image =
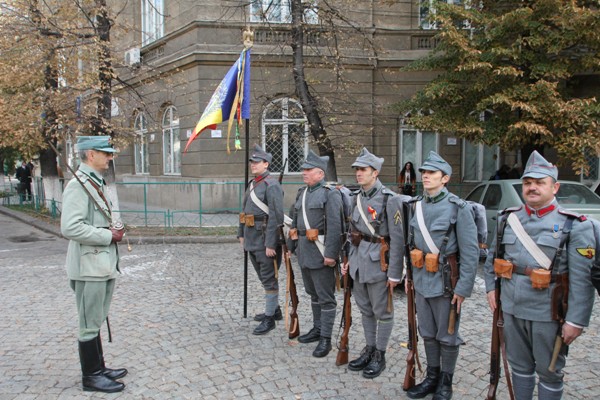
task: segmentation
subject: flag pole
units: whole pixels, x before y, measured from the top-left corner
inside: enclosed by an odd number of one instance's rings
[[[250,116],[245,121],[245,186],[245,190],[247,189],[249,182],[249,154],[250,138],[249,140],[250,132]],[[243,317],[247,318],[248,287],[248,252],[244,250],[244,288],[243,311]],[[244,46],[246,49],[250,49],[253,45],[254,33],[250,28],[246,28],[242,35]]]

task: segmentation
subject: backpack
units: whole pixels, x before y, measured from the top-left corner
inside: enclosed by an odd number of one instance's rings
[[[594,260],[592,264],[591,271],[591,278],[592,282],[600,297],[600,221],[593,218],[587,218],[592,223],[594,232],[595,242],[595,255]]]
[[[475,223],[477,227],[477,236],[479,245],[480,253],[480,259],[484,259],[487,257],[488,253],[487,239],[488,235],[487,224],[486,211],[483,205],[473,201],[466,201],[467,204],[471,209]]]

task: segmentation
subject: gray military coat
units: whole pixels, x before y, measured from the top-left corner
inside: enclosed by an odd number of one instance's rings
[[[450,231],[445,253],[447,255],[459,253],[459,260],[460,276],[454,293],[464,297],[470,297],[473,288],[479,260],[479,251],[477,233],[477,229],[472,212],[465,201],[450,192],[444,187],[440,193],[434,198],[426,198],[418,197],[416,201],[422,201],[422,206],[425,224],[436,246],[441,250],[442,243],[451,223],[455,223],[455,228]],[[413,268],[413,275],[415,290],[421,295],[426,298],[438,297],[444,294],[444,286],[442,270],[440,265],[440,269],[435,273],[429,272],[424,268]],[[414,246],[426,253],[432,252],[427,245],[417,221],[416,212],[414,211],[408,227],[414,231]]]
[[[255,184],[253,190],[259,200],[263,202],[268,208],[268,215],[261,210],[254,202],[250,196],[250,185],[245,194],[243,202],[243,213],[255,216],[255,227],[249,227],[244,224],[240,224],[238,230],[238,237],[244,237],[244,249],[247,251],[254,251],[263,250],[267,248],[275,249],[279,242],[279,233],[278,226],[283,224],[283,192],[278,180],[267,172],[251,181]]]
[[[307,190],[305,202],[308,222],[311,229],[319,229],[320,234],[324,234],[324,257],[314,242],[308,240],[303,233],[306,229],[302,208],[302,198],[306,187],[299,189],[292,213],[292,228],[297,228],[300,234],[297,241],[289,240],[289,249],[297,254],[299,265],[303,268],[315,269],[324,267],[324,258],[338,259],[341,250],[343,229],[343,210],[341,194],[338,190],[331,186],[326,186],[324,181],[321,182]]]
[[[389,264],[387,273],[381,271],[380,258],[381,244],[369,242],[362,240],[358,247],[350,245],[349,256],[349,272],[351,277],[361,283],[376,283],[390,278],[397,281],[401,281],[403,270],[403,261],[405,245],[404,238],[402,203],[402,197],[384,186],[378,179],[375,185],[367,195],[360,190],[355,196],[361,195],[361,202],[365,216],[369,219],[369,223],[373,223],[372,214],[368,211],[369,206],[376,211],[378,217],[381,214],[385,195],[389,196],[384,215],[379,226],[375,231],[379,236],[390,236]],[[357,201],[355,199],[351,217],[352,230],[357,230],[366,235],[372,236],[358,209]]]
[[[577,215],[559,208],[558,203],[554,200],[552,210],[539,216],[534,212],[530,215],[526,208],[522,207],[515,212],[525,230],[543,252],[552,260],[560,244],[563,228],[568,214],[578,217],[573,223],[567,246],[567,251],[563,251],[559,265],[559,273],[569,272],[569,294],[566,320],[580,326],[588,326],[594,300],[594,289],[591,282],[590,270],[593,257],[588,250],[595,248],[595,242],[592,223]],[[551,322],[551,295],[554,283],[547,289],[534,289],[528,276],[513,273],[510,280],[502,278],[501,287],[501,299],[503,311],[523,320]],[[504,259],[509,260],[518,266],[540,268],[539,264],[529,253],[518,239],[508,222],[501,240],[504,247]],[[496,244],[495,238],[484,268],[487,292],[495,289],[495,278],[493,263]]]

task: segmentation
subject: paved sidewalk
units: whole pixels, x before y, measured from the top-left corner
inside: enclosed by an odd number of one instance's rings
[[[0,399],[73,399],[77,398],[172,399],[387,399],[406,398],[402,388],[407,350],[400,345],[407,337],[405,322],[406,303],[404,294],[395,292],[394,301],[397,314],[391,344],[386,355],[388,366],[381,376],[373,380],[364,380],[360,374],[335,365],[335,350],[322,360],[310,356],[316,344],[303,345],[288,339],[283,322],[265,337],[250,334],[256,325],[251,316],[262,309],[262,290],[253,270],[249,267],[248,318],[242,316],[243,292],[243,255],[237,243],[205,243],[161,244],[133,243],[132,253],[121,245],[123,274],[118,281],[111,313],[113,343],[107,343],[107,331],[103,330],[105,356],[109,366],[129,368],[125,391],[118,394],[82,393],[76,340],[77,322],[73,295],[68,286],[64,269],[66,241],[41,231],[31,225],[0,214],[0,270],[2,274],[0,287]],[[486,393],[491,316],[486,306],[482,279],[478,278],[473,297],[465,302],[460,332],[468,344],[463,346],[455,379],[455,399],[483,399]],[[599,325],[600,312],[596,306],[591,325],[571,348],[567,364],[565,399],[600,399]],[[300,326],[302,334],[311,327],[309,299],[304,292],[299,271],[294,263],[300,297]],[[354,305],[354,319],[350,337],[351,358],[357,356],[364,344],[359,313]],[[498,398],[507,399],[503,383]],[[286,274],[282,269],[279,282],[285,282]],[[342,296],[339,292],[338,303],[341,310]],[[425,357],[420,341],[422,361]]]

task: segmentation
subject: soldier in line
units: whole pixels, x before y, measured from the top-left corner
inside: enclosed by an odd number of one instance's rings
[[[127,375],[127,369],[110,369],[105,367],[100,330],[102,324],[107,318],[118,272],[119,257],[117,243],[121,241],[124,233],[123,227],[113,227],[111,217],[111,204],[105,196],[105,184],[102,174],[107,171],[115,150],[109,142],[110,136],[83,136],[77,138],[77,148],[82,162],[74,178],[69,182],[63,194],[63,206],[61,218],[61,231],[63,236],[69,240],[66,262],[66,266],[70,287],[75,291],[79,320],[79,352],[82,374],[82,385],[84,391],[117,392],[122,391],[126,385],[116,380]]]
[[[498,219],[500,243],[496,239],[493,246],[500,258],[494,259],[494,252],[490,252],[484,267],[488,302],[493,313],[497,305],[495,297],[495,279],[501,279],[501,301],[504,320],[504,333],[507,355],[512,371],[512,382],[516,399],[532,399],[537,375],[539,379],[537,398],[547,400],[561,399],[563,391],[563,368],[566,362],[567,346],[580,336],[590,320],[594,298],[594,291],[590,276],[590,268],[593,260],[588,250],[596,248],[592,224],[585,217],[559,207],[555,196],[559,188],[557,168],[545,160],[538,152],[534,151],[528,160],[522,179],[522,189],[525,206],[504,210]],[[554,303],[553,293],[559,282],[568,284],[568,309],[562,325],[553,318]],[[562,337],[563,345],[556,361],[556,371],[549,371],[553,350],[557,336]],[[561,255],[560,248],[566,249]]]
[[[433,399],[438,400],[452,398],[452,382],[459,351],[459,346],[464,343],[459,334],[459,318],[462,304],[465,298],[471,295],[478,265],[479,253],[477,230],[472,213],[466,202],[448,191],[445,185],[449,182],[452,172],[451,166],[435,152],[431,151],[420,169],[424,191],[423,195],[414,199],[412,217],[409,223],[409,236],[414,283],[419,334],[423,337],[427,361],[427,375],[424,381],[407,391],[408,397],[414,399],[423,398],[429,394],[435,393]],[[455,319],[454,331],[449,333],[450,317],[451,313]],[[452,274],[458,279],[452,291]],[[454,263],[454,274],[447,267]]]
[[[255,176],[246,190],[243,202],[243,211],[240,215],[238,238],[244,250],[248,251],[249,257],[265,292],[265,311],[253,318],[261,323],[252,332],[256,335],[264,335],[275,328],[275,320],[281,320],[282,316],[279,304],[279,290],[277,272],[281,262],[282,255],[279,243],[279,233],[278,226],[283,223],[283,192],[281,186],[275,177],[271,176],[268,168],[272,160],[272,155],[266,152],[256,144],[249,159],[251,173]]]
[[[307,333],[298,337],[298,342],[303,343],[319,342],[312,354],[315,357],[325,357],[331,350],[331,337],[336,315],[335,281],[336,277],[335,271],[340,254],[343,229],[343,211],[341,194],[335,187],[326,185],[324,179],[329,157],[320,157],[310,150],[302,167],[303,181],[307,185],[299,190],[293,208],[289,250],[297,254],[306,293],[311,297],[311,305],[313,317],[313,328]]]
[[[363,148],[358,157],[352,165],[355,169],[357,182],[360,186],[351,215],[350,226],[350,239],[352,244],[349,251],[349,263],[343,266],[342,273],[349,273],[354,282],[353,292],[356,303],[361,312],[363,328],[367,346],[362,350],[360,357],[350,362],[348,368],[353,371],[361,371],[364,378],[372,379],[380,375],[386,366],[385,355],[393,327],[394,313],[391,295],[394,287],[401,281],[405,243],[402,215],[402,198],[386,187],[379,181],[378,176],[384,160],[370,153],[367,149]],[[389,247],[389,251],[382,251],[382,246]]]

